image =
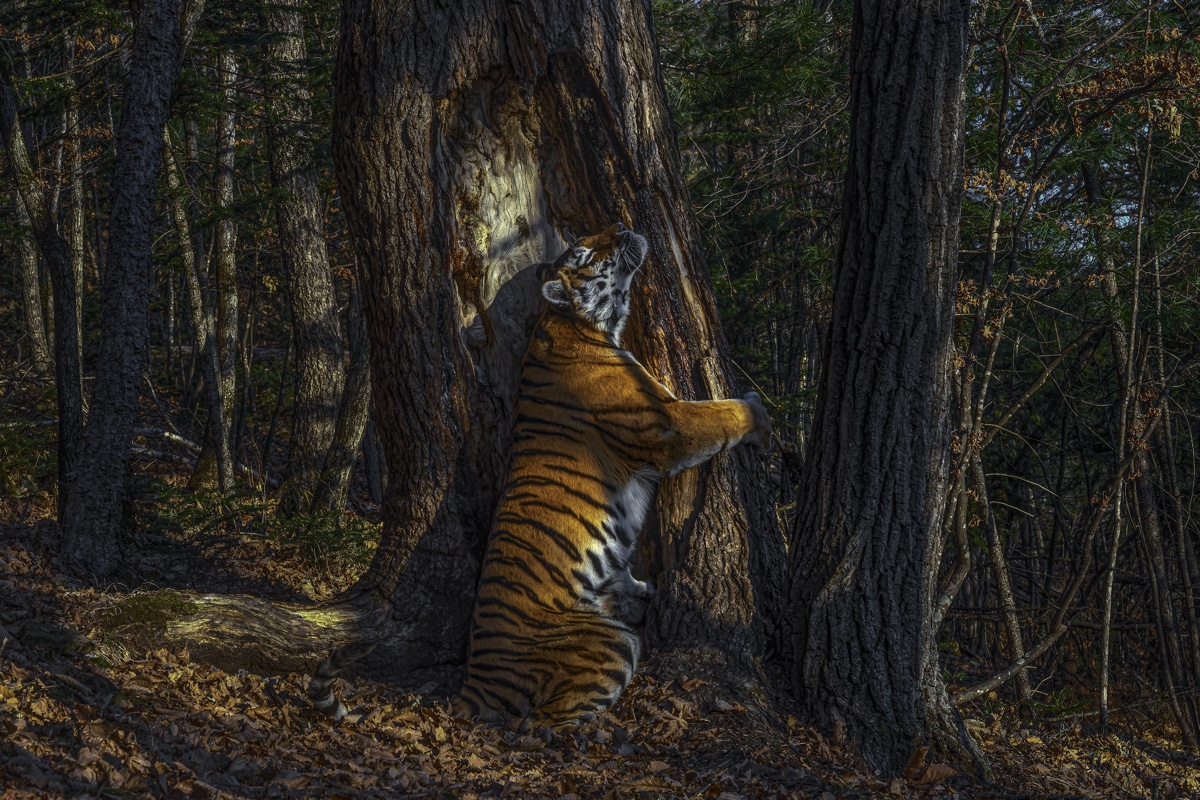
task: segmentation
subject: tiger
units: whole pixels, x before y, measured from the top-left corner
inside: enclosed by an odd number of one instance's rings
[[[541,291],[544,304],[522,362],[508,472],[485,553],[472,622],[466,678],[453,705],[456,713],[483,721],[558,728],[577,724],[612,706],[632,678],[642,651],[639,629],[655,590],[631,573],[631,559],[658,482],[744,442],[764,451],[770,447],[772,425],[760,397],[752,391],[739,400],[681,401],[620,345],[630,310],[631,285],[649,250],[646,238],[617,223],[598,234],[578,240],[553,263]]]
[[[658,482],[744,442],[764,452],[771,447],[772,423],[758,394],[750,391],[741,400],[681,401],[620,345],[630,311],[631,285],[649,250],[647,239],[617,222],[601,233],[579,239],[550,264],[538,265],[543,303],[521,365],[508,470],[484,557],[472,621],[466,679],[451,706],[457,715],[528,730],[533,727],[563,728],[578,724],[613,705],[631,680],[642,652],[640,630],[655,589],[632,575],[631,560]],[[347,712],[331,691],[335,676],[374,645],[366,642],[334,650],[310,680],[309,700],[338,719]]]

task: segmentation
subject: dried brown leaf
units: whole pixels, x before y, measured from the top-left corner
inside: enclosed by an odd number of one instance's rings
[[[950,778],[959,774],[959,770],[947,764],[934,763],[927,766],[918,778],[913,782],[918,786],[934,786]]]
[[[901,775],[904,780],[914,781],[920,776],[925,763],[928,751],[928,747],[918,747],[912,753]]]
[[[518,750],[529,751],[534,751],[542,749],[545,744],[543,740],[537,737],[529,735],[523,735],[515,742],[515,746]]]

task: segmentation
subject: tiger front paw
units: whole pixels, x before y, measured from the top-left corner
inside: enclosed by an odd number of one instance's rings
[[[616,619],[633,626],[641,625],[644,621],[648,607],[654,596],[655,590],[650,583],[634,579],[627,569],[620,582],[620,587],[611,591],[609,603],[609,613]]]
[[[773,444],[773,427],[767,410],[763,403],[759,394],[753,391],[745,394],[743,399],[749,406],[753,415],[753,430],[744,437],[743,441],[749,444],[757,450],[765,453],[771,451]]]

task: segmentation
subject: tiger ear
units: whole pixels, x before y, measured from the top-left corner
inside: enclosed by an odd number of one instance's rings
[[[564,309],[570,309],[572,306],[572,299],[571,292],[565,284],[560,280],[552,280],[543,284],[542,289],[542,294],[546,301],[559,308]]]

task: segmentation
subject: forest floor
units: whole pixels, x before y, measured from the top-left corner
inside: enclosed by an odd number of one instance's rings
[[[1078,718],[1051,722],[1019,717],[1002,702],[965,709],[968,724],[994,767],[992,781],[980,781],[940,764],[914,762],[902,777],[880,781],[861,768],[848,748],[797,722],[785,709],[773,726],[737,703],[725,702],[700,679],[666,680],[653,659],[644,664],[613,711],[569,733],[517,733],[452,717],[445,696],[431,696],[431,685],[411,690],[361,678],[338,688],[352,715],[337,725],[313,711],[305,698],[306,675],[231,674],[126,634],[151,622],[187,613],[190,593],[242,593],[291,602],[326,599],[352,582],[364,560],[333,560],[311,541],[263,533],[263,504],[245,501],[220,513],[201,497],[183,492],[177,468],[164,467],[160,454],[141,464],[139,516],[146,541],[125,567],[125,584],[98,589],[63,575],[54,566],[56,527],[47,501],[0,505],[0,797],[282,798],[286,797],[541,798],[863,798],[1200,798],[1200,770],[1171,743],[1142,726],[1114,727],[1104,736]]]

